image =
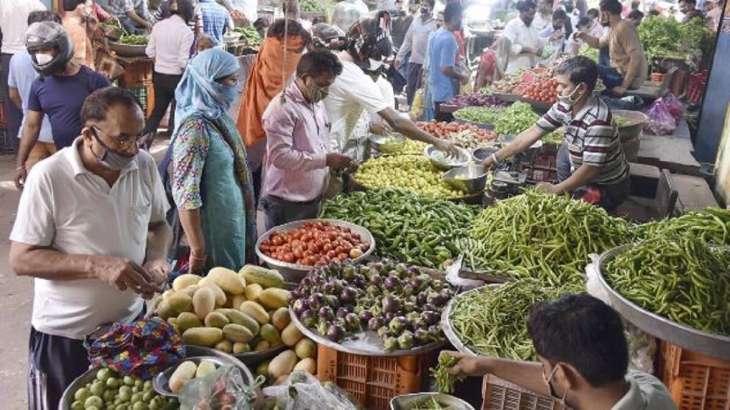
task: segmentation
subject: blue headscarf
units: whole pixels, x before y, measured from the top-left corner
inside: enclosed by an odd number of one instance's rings
[[[175,93],[176,104],[175,119],[175,129],[177,129],[184,119],[193,114],[198,113],[211,120],[217,120],[227,111],[234,101],[236,96],[240,91],[238,87],[224,85],[214,80],[235,74],[239,69],[238,60],[231,54],[219,48],[212,48],[199,53],[188,65],[178,86]]]

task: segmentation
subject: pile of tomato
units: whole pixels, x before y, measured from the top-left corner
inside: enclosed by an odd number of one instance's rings
[[[322,266],[334,262],[340,262],[350,259],[354,259],[362,255],[369,248],[370,244],[364,242],[360,235],[347,228],[322,221],[318,222],[308,222],[295,229],[273,233],[268,239],[262,241],[259,247],[262,253],[270,257],[284,262],[310,266]]]
[[[557,99],[557,88],[558,84],[556,79],[552,78],[541,78],[519,87],[519,91],[522,97],[528,99],[535,101],[549,103],[555,103]]]

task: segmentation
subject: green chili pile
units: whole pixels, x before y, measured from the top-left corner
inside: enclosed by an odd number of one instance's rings
[[[689,235],[682,238],[666,238],[656,237],[633,246],[609,261],[603,273],[610,286],[625,297],[645,309],[674,321],[703,331],[725,335],[730,335],[730,306],[727,299],[730,294],[730,250],[711,246],[694,236]]]
[[[718,245],[730,245],[730,210],[718,208],[707,208],[702,211],[694,211],[686,213],[676,218],[665,219],[657,222],[653,222],[641,225],[637,227],[637,237],[645,239],[675,237],[676,238],[681,238],[689,236],[694,236],[707,243],[712,243]]]
[[[447,405],[441,403],[433,397],[429,397],[417,402],[407,409],[410,410],[450,410],[453,408]]]
[[[547,286],[539,280],[531,279],[522,279],[493,287],[487,286],[455,297],[449,319],[454,330],[461,342],[472,351],[478,354],[516,360],[536,360],[536,354],[527,330],[527,318],[534,303],[556,299],[564,294],[576,291],[580,291],[580,287],[570,286],[558,288]]]
[[[324,203],[321,217],[345,220],[363,226],[371,232],[377,243],[376,252],[379,256],[393,259],[403,262],[428,267],[440,267],[444,262],[458,255],[454,241],[467,235],[469,224],[479,211],[476,207],[458,204],[449,201],[434,199],[406,191],[393,189],[379,189],[340,195]]]
[[[459,362],[459,358],[442,353],[439,356],[437,367],[431,369],[431,373],[436,382],[437,388],[440,393],[446,393],[448,394],[453,393],[456,381],[460,381],[465,378],[460,376],[459,377],[449,374],[447,370],[455,365]]]
[[[535,277],[550,285],[557,286],[570,283],[576,284],[583,283],[583,273],[591,253],[599,254],[622,244],[630,242],[632,238],[631,224],[622,219],[609,216],[604,209],[568,197],[544,194],[531,190],[521,195],[502,201],[484,210],[474,222],[469,237],[456,240],[457,249],[465,254],[465,262],[475,269],[490,271],[496,275],[514,279],[518,278]]]

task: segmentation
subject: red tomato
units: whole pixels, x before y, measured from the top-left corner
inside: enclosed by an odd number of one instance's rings
[[[278,236],[273,236],[272,241],[272,243],[276,246],[282,245],[284,242],[284,241],[281,236],[276,235]]]
[[[289,252],[287,252],[286,254],[285,252],[283,259],[285,262],[292,263],[295,261],[295,258],[293,254]]]
[[[328,258],[332,259],[336,257],[337,255],[337,254],[336,250],[329,250],[326,255]]]
[[[323,252],[327,253],[328,252],[332,250],[332,246],[329,242],[325,242],[322,248]]]

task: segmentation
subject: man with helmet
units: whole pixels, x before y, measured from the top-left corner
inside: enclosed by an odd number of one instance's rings
[[[390,16],[387,12],[379,11],[375,17],[362,19],[349,30],[347,49],[337,54],[343,66],[343,70],[329,89],[329,95],[324,101],[331,124],[330,149],[360,160],[364,153],[358,151],[358,139],[353,132],[363,110],[379,114],[391,128],[407,137],[432,144],[442,150],[452,151],[453,147],[448,142],[436,138],[421,130],[409,119],[396,112],[391,106],[391,102],[384,97],[373,80],[367,73],[379,70],[393,51],[388,29]]]
[[[27,118],[25,122],[18,152],[15,184],[20,190],[27,175],[25,163],[38,138],[44,114],[48,116],[51,126],[55,145],[59,149],[69,146],[79,134],[82,128],[80,112],[85,98],[95,90],[108,86],[109,82],[105,77],[85,66],[79,65],[72,60],[74,52],[72,43],[63,27],[59,23],[45,21],[32,24],[28,29],[26,36],[26,45],[33,66],[40,75],[32,84],[29,96]]]

